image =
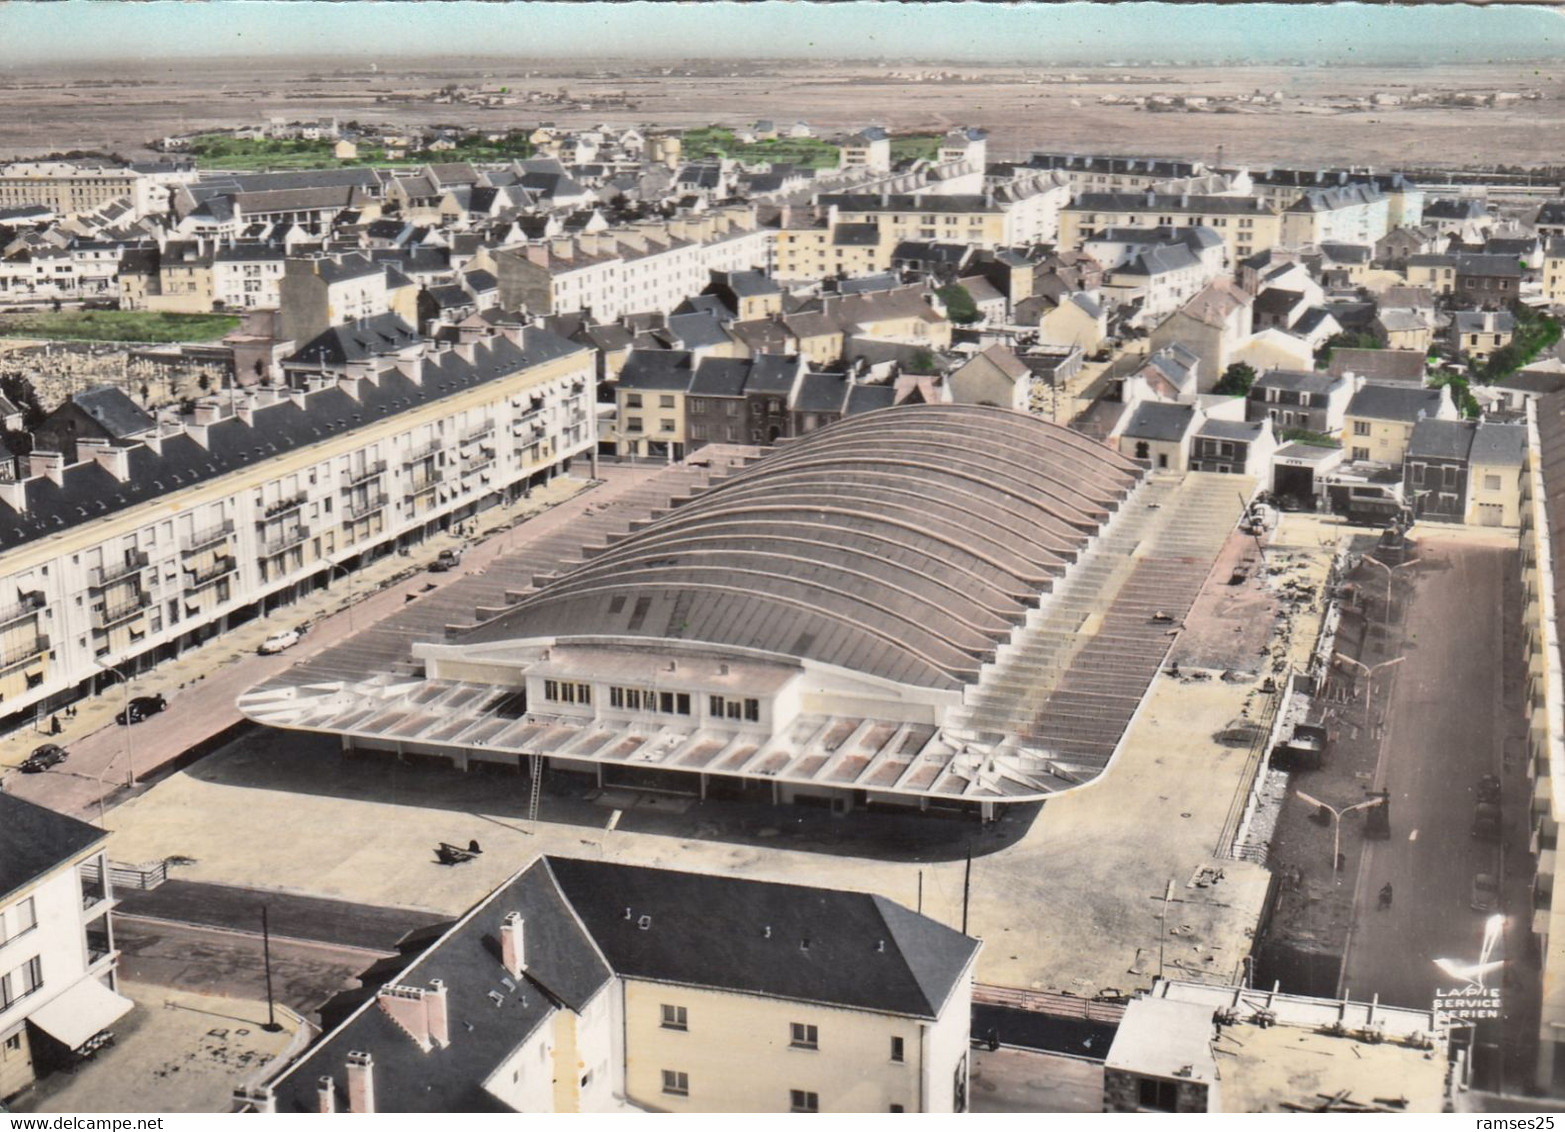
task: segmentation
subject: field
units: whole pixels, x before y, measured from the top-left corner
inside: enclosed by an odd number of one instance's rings
[[[12,67],[0,79],[7,114],[0,117],[0,157],[90,148],[142,159],[157,138],[283,118],[325,117],[400,125],[460,125],[491,131],[529,128],[545,120],[566,128],[645,123],[667,128],[740,127],[760,119],[808,122],[820,135],[876,123],[900,132],[940,132],[958,125],[980,125],[991,131],[990,160],[1014,159],[1036,150],[1176,156],[1257,164],[1468,165],[1553,163],[1565,149],[1565,75],[1512,63],[1433,67],[1276,66],[1097,68],[1066,72],[1017,67],[964,67],[962,78],[906,78],[868,63],[791,63],[757,60],[680,72],[629,60],[430,59],[385,61],[378,71],[321,59],[184,61],[179,68],[134,59],[79,74],[67,69]],[[1517,91],[1540,90],[1542,98],[1500,106],[1336,108],[1352,98],[1408,96],[1416,90]],[[1100,101],[1134,95],[1213,99],[1260,92],[1282,96],[1275,104],[1247,106],[1234,113],[1146,111]],[[519,105],[483,106],[396,99],[451,83],[505,84]],[[624,92],[634,111],[590,106],[610,92]],[[527,102],[565,88],[572,94],[570,104]],[[80,84],[85,79],[114,83],[112,98],[100,86]]]
[[[151,343],[202,342],[217,340],[238,327],[238,316],[219,314],[181,314],[157,312],[68,310],[57,312],[0,313],[0,337],[43,338],[64,340]]]
[[[515,136],[498,143],[475,142],[461,145],[454,149],[434,152],[408,151],[391,162],[382,148],[364,145],[358,146],[358,156],[350,160],[334,157],[333,143],[326,141],[289,140],[241,140],[223,135],[206,135],[193,140],[189,151],[199,167],[241,171],[337,168],[354,166],[395,164],[412,167],[427,162],[468,161],[491,162],[530,157],[534,149],[524,136]]]

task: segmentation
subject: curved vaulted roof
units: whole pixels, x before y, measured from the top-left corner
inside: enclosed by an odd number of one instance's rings
[[[1057,425],[1010,411],[972,406],[901,406],[855,417],[790,444],[554,579],[502,615],[464,634],[467,643],[532,638],[614,637],[661,638],[753,649],[831,664],[905,683],[953,690],[971,681],[1042,591],[1051,588],[1135,484],[1137,468],[1107,448]]]

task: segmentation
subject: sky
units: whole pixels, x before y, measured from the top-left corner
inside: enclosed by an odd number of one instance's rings
[[[124,58],[157,59],[187,56],[328,54],[345,61],[434,54],[542,56],[619,55],[645,58],[818,56],[1057,62],[1256,59],[1266,61],[1448,62],[1560,57],[1565,18],[1546,7],[1461,5],[1076,3],[812,3],[802,0],[587,3],[419,2],[415,0],[158,0],[138,4],[114,0],[0,0],[0,65]]]

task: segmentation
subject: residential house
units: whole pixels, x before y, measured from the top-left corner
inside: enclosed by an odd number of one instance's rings
[[[960,1112],[968,1110],[969,1035],[976,941],[879,896],[594,861],[545,857],[536,859],[470,910],[337,1028],[240,1097],[245,1108],[271,1113],[320,1112]]]
[[[1140,369],[1125,378],[1121,385],[1120,398],[1125,404],[1133,404],[1146,399],[1185,404],[1194,404],[1199,394],[1199,357],[1178,343],[1174,343],[1152,354]]]
[[[1440,254],[1415,254],[1407,257],[1405,273],[1409,285],[1428,289],[1436,296],[1453,294],[1456,290],[1457,260],[1455,256]]]
[[[263,244],[232,244],[218,247],[213,255],[212,268],[214,300],[227,310],[278,309],[281,305],[281,283],[285,272],[286,254],[283,247]]]
[[[1246,416],[1247,421],[1271,420],[1279,433],[1295,430],[1303,430],[1321,435],[1335,435],[1341,431],[1346,407],[1357,387],[1357,382],[1349,378],[1313,371],[1273,370],[1258,376],[1247,395]]]
[[[948,381],[953,401],[962,404],[990,405],[1021,411],[1029,410],[1033,371],[1018,358],[1016,354],[1003,346],[996,344],[984,349],[951,373]]]
[[[1373,463],[1398,467],[1402,465],[1415,426],[1423,419],[1458,420],[1458,412],[1453,403],[1448,388],[1429,389],[1383,384],[1367,383],[1355,392],[1344,413],[1343,441],[1351,461]]]
[[[1545,246],[1541,276],[1543,294],[1551,304],[1565,305],[1565,236],[1551,236]]]
[[[1256,330],[1235,348],[1230,356],[1230,364],[1241,363],[1249,366],[1257,372],[1264,372],[1271,369],[1286,369],[1301,370],[1311,368],[1315,352],[1307,340],[1291,332],[1275,327]]]
[[[1514,528],[1520,525],[1524,478],[1529,450],[1526,423],[1506,423],[1484,420],[1477,423],[1468,457],[1468,504],[1465,521],[1472,525]]]
[[[1436,253],[1439,240],[1438,234],[1434,228],[1414,227],[1400,227],[1392,230],[1375,243],[1373,262],[1391,270],[1405,270],[1408,260],[1414,256]]]
[[[1108,335],[1108,316],[1106,306],[1100,297],[1084,291],[1064,293],[1057,305],[1043,313],[1038,324],[1037,344],[1045,348],[1062,349],[1076,349],[1089,356],[1099,351]]]
[[[1462,356],[1483,362],[1493,354],[1511,343],[1515,330],[1515,318],[1511,311],[1476,310],[1454,312],[1451,331],[1453,348]]]
[[[1404,465],[1404,491],[1416,519],[1429,521],[1464,522],[1468,511],[1469,455],[1477,425],[1469,421],[1427,418],[1417,421],[1409,440]]]
[[[92,1053],[109,1039],[108,1029],[135,1004],[118,993],[118,951],[115,947],[111,910],[115,903],[104,851],[108,832],[7,793],[0,793],[0,1104],[27,1089],[52,1067],[70,1067],[79,1056]]]
[[[839,144],[839,163],[841,169],[866,169],[870,171],[885,173],[891,171],[890,136],[883,128],[871,126],[843,138]]]
[[[1529,402],[1565,390],[1565,361],[1552,357],[1535,363],[1507,376],[1490,383],[1489,388],[1501,394],[1503,398],[1503,408],[1508,412],[1524,413]]]
[[[1443,198],[1425,202],[1421,221],[1422,225],[1434,228],[1442,237],[1454,235],[1468,243],[1482,243],[1484,235],[1493,227],[1494,219],[1489,213],[1484,201],[1472,198]]]
[[[618,411],[617,450],[621,456],[644,456],[678,460],[684,458],[686,439],[686,418],[685,399],[691,382],[694,360],[690,351],[632,349],[620,371],[615,386]]]
[[[1533,225],[1539,237],[1545,241],[1565,237],[1565,200],[1549,200],[1541,205]]]
[[[1208,416],[1195,428],[1190,441],[1189,470],[1257,476],[1263,476],[1278,445],[1270,418],[1254,421],[1235,421]]]
[[[1463,303],[1478,303],[1488,308],[1508,305],[1519,297],[1522,269],[1516,257],[1505,255],[1475,254],[1460,254],[1455,257],[1456,265],[1455,290]]]
[[[1103,288],[1106,297],[1121,305],[1140,304],[1134,320],[1135,325],[1154,326],[1180,308],[1215,277],[1207,264],[1181,244],[1150,246],[1121,266],[1109,270]]]
[[[967,127],[948,131],[940,141],[936,159],[940,163],[966,162],[982,170],[986,165],[986,146],[987,132],[978,128]]]
[[[1152,331],[1149,348],[1155,351],[1178,342],[1200,358],[1203,391],[1209,391],[1216,384],[1252,331],[1252,298],[1232,283],[1220,280],[1210,284]]]
[[[1397,308],[1384,305],[1378,308],[1373,325],[1375,331],[1388,349],[1395,351],[1406,351],[1426,354],[1433,340],[1433,329],[1430,322],[1421,312],[1408,308]]]
[[[1189,468],[1190,440],[1197,427],[1205,422],[1205,414],[1193,404],[1173,404],[1147,400],[1127,406],[1109,439],[1123,456],[1148,463],[1153,469],[1182,472]]]
[[[317,337],[329,328],[388,313],[392,310],[386,266],[367,255],[351,255],[287,259],[279,289],[281,337],[303,344]]]
[[[1334,376],[1359,377],[1370,383],[1379,384],[1408,385],[1420,387],[1425,383],[1427,368],[1427,355],[1422,351],[1336,347],[1332,351],[1327,371]]]
[[[61,453],[68,465],[85,458],[78,449],[98,445],[126,447],[157,431],[157,419],[140,407],[119,387],[104,385],[74,393],[45,417],[33,431],[33,451]]]

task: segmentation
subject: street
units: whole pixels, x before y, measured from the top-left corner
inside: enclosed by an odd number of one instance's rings
[[[1423,528],[1416,532],[1418,564],[1391,577],[1391,623],[1385,624],[1384,572],[1360,567],[1368,630],[1357,660],[1372,669],[1400,656],[1404,660],[1375,672],[1372,702],[1363,692],[1364,674],[1358,670],[1359,702],[1344,718],[1342,742],[1379,744],[1373,786],[1390,791],[1390,839],[1364,841],[1355,878],[1351,931],[1339,991],[1361,1001],[1373,995],[1390,1004],[1428,1009],[1437,989],[1464,985],[1434,965],[1441,958],[1467,965],[1477,962],[1487,914],[1470,908],[1473,877],[1480,872],[1503,876],[1501,908],[1507,915],[1505,980],[1514,1006],[1536,997],[1536,975],[1526,972],[1530,941],[1527,779],[1521,761],[1504,757],[1525,731],[1520,706],[1521,655],[1517,639],[1519,619],[1516,547],[1483,535]],[[1503,782],[1503,837],[1498,843],[1471,836],[1478,778],[1498,774]],[[1531,1041],[1529,1027],[1518,1017],[1507,1044]],[[1395,891],[1390,908],[1378,908],[1378,893],[1389,882]]]

